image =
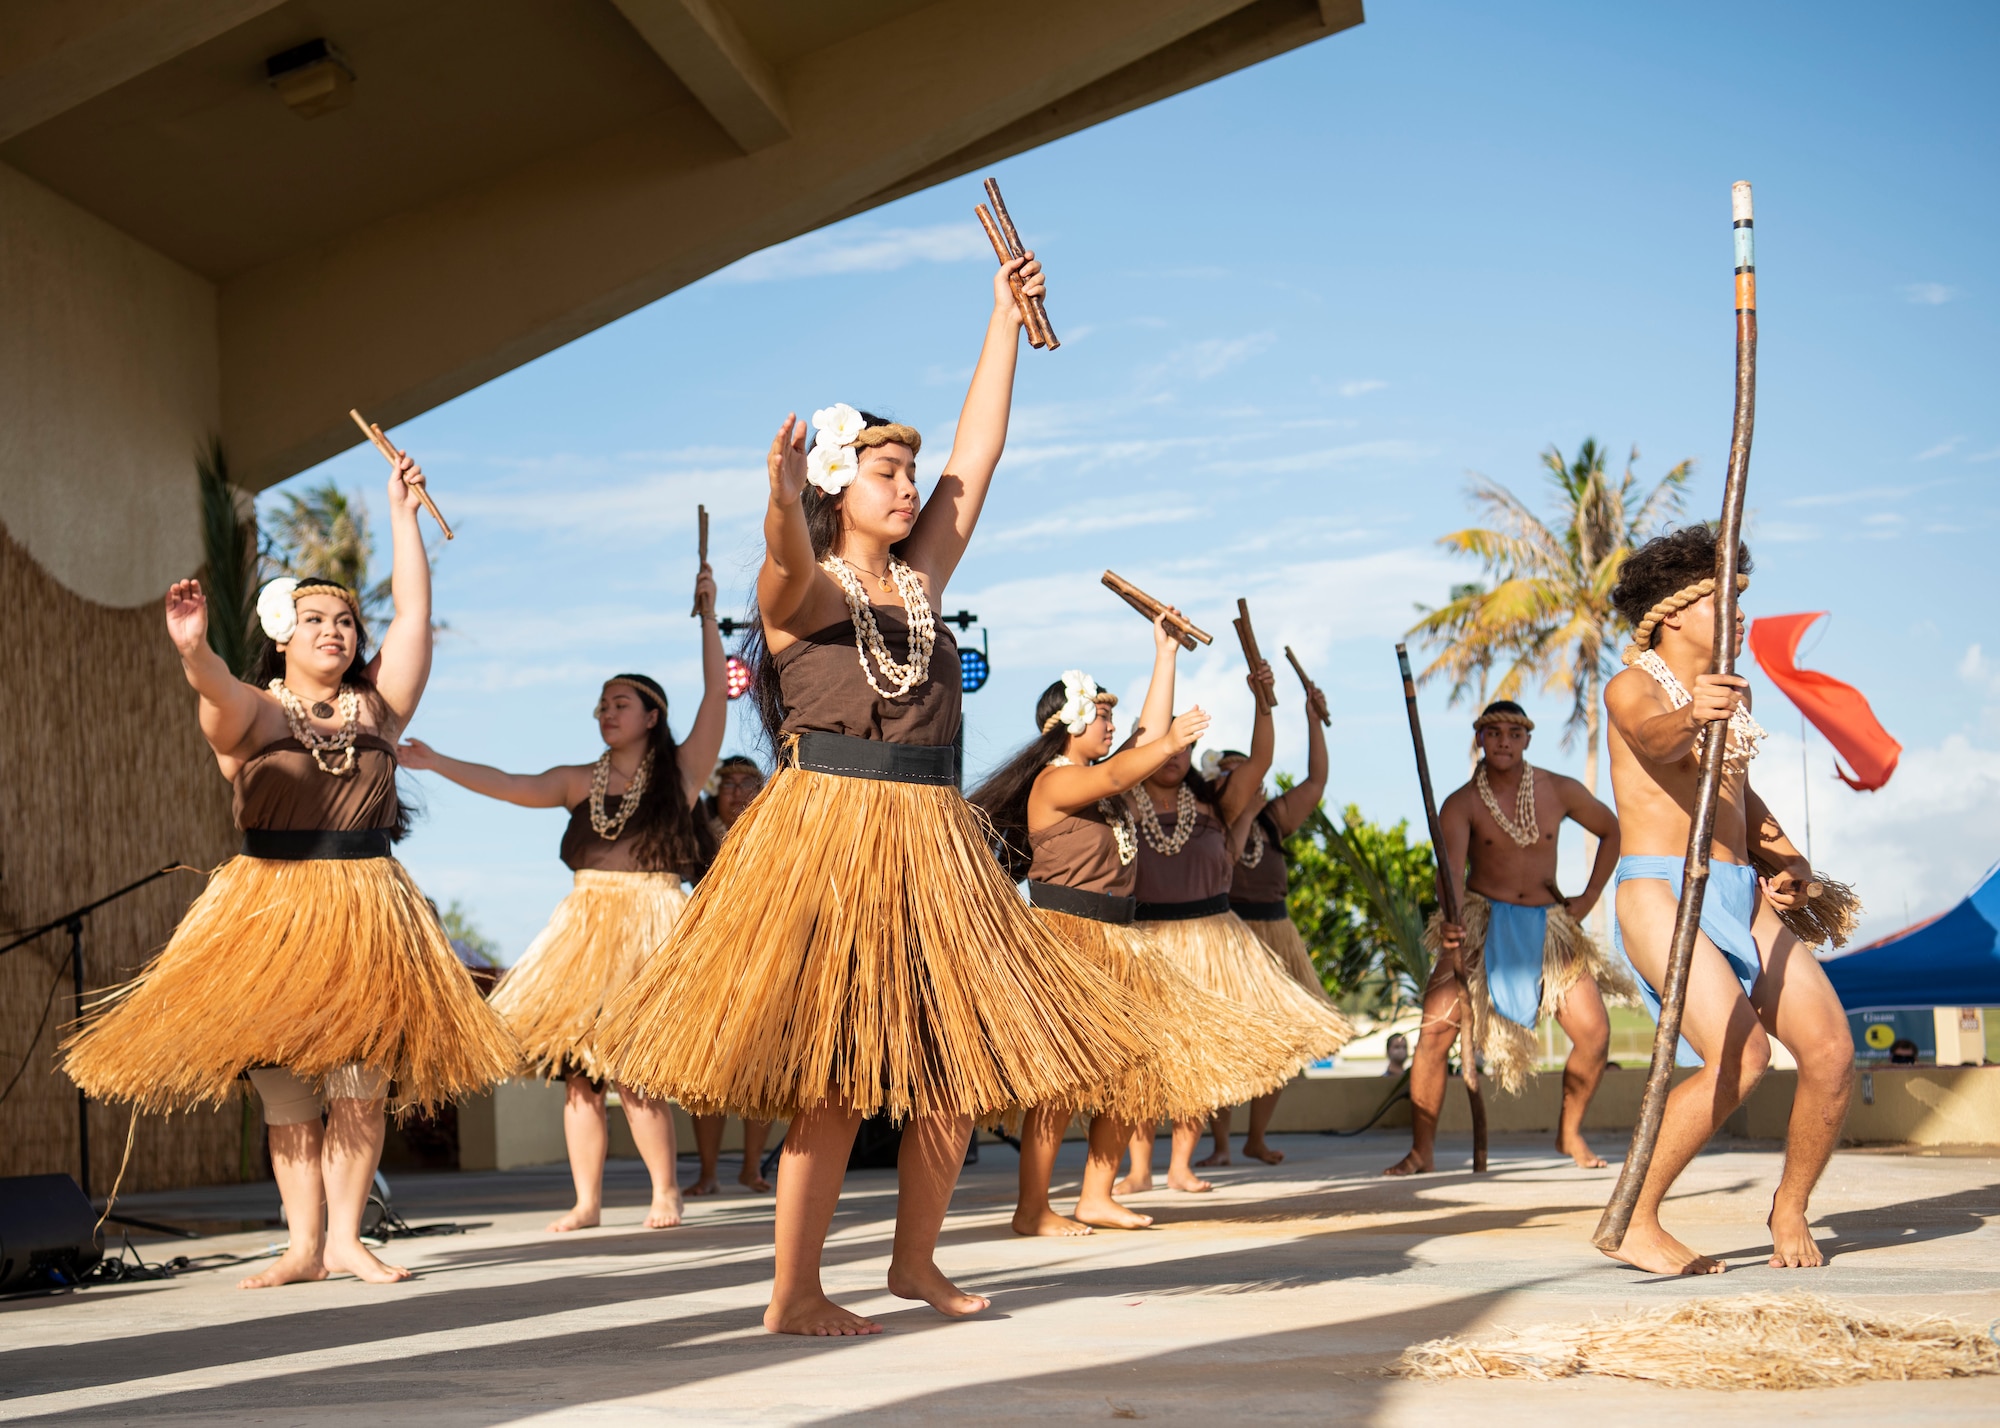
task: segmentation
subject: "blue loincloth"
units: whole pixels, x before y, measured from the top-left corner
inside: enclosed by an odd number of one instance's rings
[[[1543,906],[1524,906],[1490,900],[1489,922],[1482,954],[1489,1001],[1497,1014],[1532,1031],[1538,1024],[1542,995],[1548,908]]]
[[[1757,871],[1751,866],[1711,861],[1709,878],[1702,902],[1700,930],[1716,946],[1743,988],[1746,998],[1751,996],[1762,969],[1760,953],[1751,930],[1759,885]],[[1684,859],[1658,855],[1621,856],[1611,884],[1614,946],[1630,967],[1616,914],[1618,886],[1627,879],[1656,879],[1668,883],[1677,899],[1681,894]],[[1631,966],[1642,997],[1656,1021],[1661,1009],[1660,997],[1635,966]],[[1696,1067],[1705,1064],[1683,1036],[1679,1044],[1675,1064]]]

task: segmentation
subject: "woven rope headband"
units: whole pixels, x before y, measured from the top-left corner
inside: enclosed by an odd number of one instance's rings
[[[1621,657],[1624,664],[1630,666],[1652,647],[1656,628],[1663,619],[1692,605],[1714,593],[1717,583],[1712,576],[1688,586],[1662,599],[1653,606],[1635,628],[1633,640],[1624,650]],[[1737,589],[1739,593],[1748,589],[1750,582],[1749,575],[1737,574]]]
[[[1476,718],[1473,725],[1475,733],[1490,727],[1509,724],[1520,726],[1531,732],[1535,729],[1534,721],[1524,712],[1497,710],[1489,710]]]

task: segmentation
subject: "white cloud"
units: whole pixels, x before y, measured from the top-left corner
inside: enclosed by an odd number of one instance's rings
[[[1206,514],[1205,508],[1192,505],[1166,506],[1141,506],[1126,502],[1093,502],[1065,508],[1054,514],[996,531],[990,538],[995,545],[1045,544],[1054,540],[1164,524],[1176,524],[1196,519]]]
[[[1375,391],[1386,389],[1388,385],[1386,381],[1378,379],[1363,379],[1342,382],[1337,389],[1342,398],[1354,398]]]
[[[1188,376],[1198,380],[1208,380],[1262,352],[1275,342],[1275,334],[1267,331],[1234,338],[1212,338],[1184,345],[1176,349],[1161,363],[1142,374],[1142,379],[1149,382],[1164,377]]]
[[[2000,447],[1996,447],[1989,450],[1968,455],[1965,459],[1969,462],[1981,463],[2000,460]]]
[[[835,274],[893,271],[916,263],[953,263],[991,256],[991,248],[980,229],[970,221],[911,228],[846,227],[811,233],[748,256],[716,274],[713,281],[732,283],[761,283]]]
[[[1228,460],[1226,470],[1248,474],[1278,474],[1372,461],[1406,462],[1425,458],[1434,454],[1432,449],[1404,439],[1381,439],[1327,447],[1310,448],[1270,457]]]
[[[1942,305],[1957,296],[1957,290],[1941,283],[1933,282],[1921,282],[1904,285],[1900,290],[1908,302],[1919,305]]]
[[[706,504],[715,519],[731,519],[753,515],[763,508],[769,488],[758,458],[746,452],[732,463],[692,466],[678,470],[633,472],[622,463],[574,461],[558,457],[536,463],[509,463],[530,468],[532,473],[453,495],[453,508],[512,529],[602,539],[615,532],[618,546],[639,536],[651,540],[695,525],[695,505]]]
[[[1963,438],[1955,436],[1928,448],[1918,454],[1914,459],[1920,461],[1934,460],[1951,454],[1962,444]]]

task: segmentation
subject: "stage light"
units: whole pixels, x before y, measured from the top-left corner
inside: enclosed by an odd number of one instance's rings
[[[989,679],[991,670],[989,658],[983,650],[960,649],[962,692],[969,694],[979,691]]]
[[[752,682],[752,675],[748,665],[734,654],[725,656],[727,698],[733,701],[743,696],[750,689]]]

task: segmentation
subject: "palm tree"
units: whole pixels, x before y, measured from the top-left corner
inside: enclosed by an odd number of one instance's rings
[[[1426,612],[1410,633],[1442,648],[1421,678],[1449,677],[1454,703],[1476,685],[1482,692],[1493,667],[1507,666],[1491,697],[1515,699],[1532,680],[1543,692],[1569,694],[1572,708],[1564,730],[1564,746],[1572,746],[1579,731],[1586,736],[1586,786],[1596,794],[1601,744],[1601,691],[1610,672],[1609,651],[1619,620],[1609,598],[1626,555],[1681,512],[1695,461],[1682,460],[1641,496],[1633,467],[1640,457],[1636,445],[1616,486],[1605,475],[1606,452],[1592,439],[1585,439],[1571,462],[1553,444],[1541,457],[1559,501],[1553,529],[1501,484],[1476,476],[1470,495],[1489,515],[1491,526],[1463,529],[1440,538],[1440,544],[1484,562],[1486,583],[1456,587],[1448,604]]]
[[[255,611],[261,553],[259,532],[252,501],[231,483],[224,451],[219,438],[213,437],[197,457],[205,561],[202,577],[210,608],[208,643],[237,677],[248,678],[262,649]]]
[[[298,577],[317,576],[332,579],[361,594],[363,617],[372,625],[390,606],[389,580],[385,579],[370,587],[367,581],[372,543],[368,509],[361,497],[348,495],[329,479],[299,492],[286,492],[281,506],[266,518],[271,535],[271,557],[277,573]]]

